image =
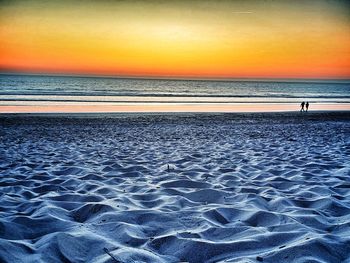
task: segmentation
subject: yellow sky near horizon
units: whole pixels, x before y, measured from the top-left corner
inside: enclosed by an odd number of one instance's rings
[[[345,1],[174,1],[58,1],[29,0],[27,1],[4,1],[0,3],[0,70],[42,73],[95,74],[137,76],[209,77],[323,78],[350,78],[350,27],[349,4]]]

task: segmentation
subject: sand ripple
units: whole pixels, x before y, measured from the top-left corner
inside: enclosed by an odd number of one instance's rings
[[[306,117],[292,114],[272,114],[206,115],[123,116],[115,118],[84,118],[0,117],[0,262],[254,262],[350,262],[350,118],[348,114],[310,114]]]

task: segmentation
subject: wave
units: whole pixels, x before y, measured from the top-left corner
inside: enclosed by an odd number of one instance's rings
[[[21,103],[30,102],[66,102],[123,103],[160,103],[164,102],[181,103],[199,103],[203,102],[224,103],[257,103],[261,102],[268,103],[293,103],[304,100],[323,103],[336,102],[350,102],[350,82],[339,82],[319,81],[315,82],[305,81],[259,81],[255,80],[249,81],[221,81],[187,80],[126,79],[74,77],[46,76],[22,76],[0,75],[0,104],[17,102]]]
[[[97,92],[54,92],[50,91],[30,92],[0,92],[0,96],[64,96],[80,96],[99,97],[97,96],[110,97],[115,96],[122,97],[126,97],[130,96],[137,97],[183,97],[210,98],[214,97],[223,98],[298,98],[302,97],[315,98],[343,98],[350,99],[350,94],[338,95],[340,94],[335,95],[329,94],[325,95],[321,94],[283,94],[272,94],[270,93],[261,95],[257,94],[252,95],[250,94],[241,94],[237,95],[233,94],[211,94],[189,93],[185,94],[181,93],[141,93],[131,92],[127,93],[113,92],[107,92],[103,93]],[[0,98],[0,100],[4,100],[6,98]]]

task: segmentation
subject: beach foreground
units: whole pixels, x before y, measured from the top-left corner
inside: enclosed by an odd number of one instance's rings
[[[60,115],[0,115],[0,262],[239,262],[350,262],[350,112],[303,113],[170,114]]]

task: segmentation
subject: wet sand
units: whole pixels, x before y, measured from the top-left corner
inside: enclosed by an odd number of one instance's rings
[[[137,112],[141,113],[146,112],[201,112],[219,112],[223,113],[236,112],[270,112],[293,111],[300,111],[299,103],[108,103],[88,103],[90,104],[74,102],[52,102],[49,104],[41,102],[20,102],[25,105],[0,105],[0,113],[96,113],[129,112]],[[350,111],[350,103],[312,103],[310,107],[310,111]]]

